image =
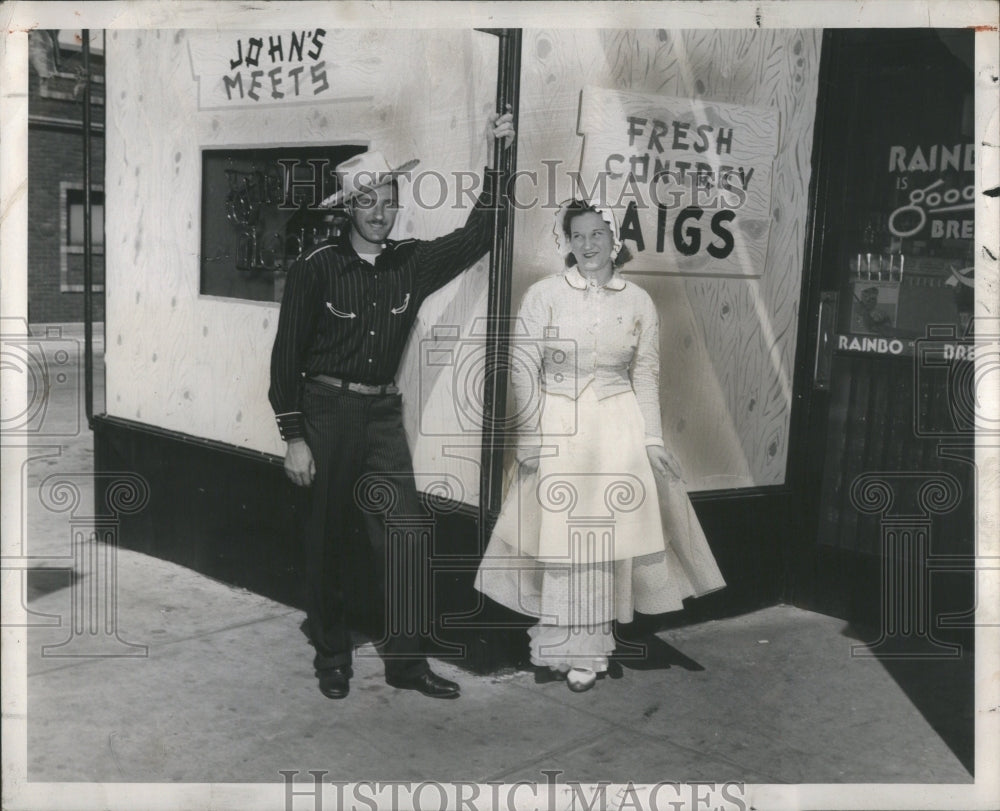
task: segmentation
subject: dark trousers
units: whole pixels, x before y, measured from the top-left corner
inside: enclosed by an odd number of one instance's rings
[[[360,513],[372,555],[378,592],[375,597],[385,624],[385,634],[375,644],[384,661],[387,676],[406,677],[427,670],[423,639],[429,622],[428,541],[413,527],[427,522],[415,489],[411,458],[402,422],[400,395],[365,395],[306,380],[303,401],[305,437],[316,465],[304,535],[307,588],[307,628],[316,651],[314,664],[317,671],[351,664],[352,650],[345,600],[345,583],[367,581],[366,573],[345,571],[346,545],[359,536],[351,531],[353,519]]]

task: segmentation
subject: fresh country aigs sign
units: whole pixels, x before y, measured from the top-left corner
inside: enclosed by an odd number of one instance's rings
[[[779,118],[777,110],[588,87],[582,91],[580,131],[585,138],[580,173],[581,194],[611,206],[618,216],[622,237],[635,257],[628,267],[629,271],[699,275],[759,277],[765,266],[769,231],[772,164],[778,148]]]

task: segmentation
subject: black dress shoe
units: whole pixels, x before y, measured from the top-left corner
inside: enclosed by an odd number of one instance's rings
[[[331,699],[343,699],[349,694],[349,679],[353,674],[350,667],[337,667],[319,672],[319,687],[324,696]]]
[[[428,670],[418,675],[406,677],[386,677],[386,681],[390,686],[400,689],[406,689],[415,690],[429,697],[450,699],[459,697],[459,685],[439,676]]]

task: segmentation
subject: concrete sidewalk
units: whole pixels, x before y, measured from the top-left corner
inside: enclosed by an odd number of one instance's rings
[[[122,549],[109,561],[105,547],[73,542],[73,512],[54,506],[51,476],[69,480],[85,506],[92,490],[92,437],[85,425],[78,434],[36,449],[27,470],[28,553],[41,559],[28,574],[28,777],[33,781],[281,783],[280,770],[327,770],[326,780],[544,781],[543,770],[560,770],[565,781],[741,781],[757,783],[971,783],[973,692],[971,650],[957,660],[891,664],[850,655],[856,640],[843,621],[785,606],[661,633],[650,640],[649,659],[626,668],[622,680],[603,680],[589,693],[573,694],[561,682],[537,686],[529,672],[473,676],[442,660],[434,668],[461,683],[464,695],[456,702],[435,701],[387,686],[370,645],[360,649],[349,699],[333,702],[320,695],[311,666],[311,650],[299,629],[301,612],[151,557]],[[74,633],[74,604],[77,622],[101,615],[100,633]],[[116,597],[115,612],[86,600],[99,600],[104,586]]]

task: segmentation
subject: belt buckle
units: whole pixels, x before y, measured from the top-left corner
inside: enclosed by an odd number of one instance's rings
[[[366,395],[373,396],[383,396],[389,393],[389,389],[394,388],[391,384],[367,384],[355,382],[345,382],[345,386],[350,390]]]
[[[331,376],[322,375],[315,378],[321,383],[340,389],[371,396],[393,394],[398,393],[398,388],[394,383],[386,384],[367,384],[353,381],[349,381]]]

